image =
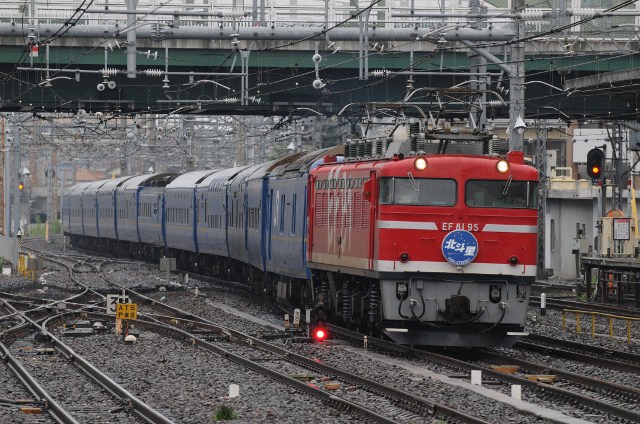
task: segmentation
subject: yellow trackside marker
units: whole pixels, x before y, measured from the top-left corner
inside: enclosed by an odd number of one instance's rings
[[[135,320],[137,319],[137,304],[129,303],[118,303],[116,306],[116,319]]]

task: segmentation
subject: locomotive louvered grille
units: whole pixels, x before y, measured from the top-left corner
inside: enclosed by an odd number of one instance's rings
[[[353,228],[353,193],[347,192],[345,196],[344,209],[345,224],[345,228]]]
[[[316,193],[315,200],[315,214],[314,219],[316,227],[323,227],[327,226],[328,218],[328,193]]]
[[[334,207],[334,214],[337,226],[337,228],[344,228],[344,222],[345,218],[343,212],[344,193],[338,192],[335,198]]]
[[[362,228],[362,200],[361,193],[357,192],[353,194],[353,228]]]
[[[370,224],[370,214],[371,204],[368,200],[364,199],[362,202],[362,220],[361,227],[364,228],[369,228]]]

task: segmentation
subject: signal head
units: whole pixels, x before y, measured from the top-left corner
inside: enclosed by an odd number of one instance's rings
[[[328,334],[327,330],[323,327],[319,326],[315,328],[313,333],[313,337],[315,341],[320,342],[325,340]]]
[[[602,176],[602,171],[604,163],[604,153],[601,149],[595,148],[589,151],[587,155],[587,174],[593,179],[600,179]]]

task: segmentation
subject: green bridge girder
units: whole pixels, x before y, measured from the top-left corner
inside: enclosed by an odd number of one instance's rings
[[[407,91],[408,75],[396,75],[385,78],[371,77],[367,80],[358,80],[358,51],[324,55],[319,70],[320,77],[328,84],[321,90],[314,89],[311,84],[316,77],[311,51],[253,50],[249,57],[249,88],[246,95],[260,99],[260,103],[250,102],[247,106],[225,103],[212,105],[211,100],[240,96],[240,77],[210,76],[195,75],[193,80],[210,79],[233,88],[233,93],[213,84],[189,85],[189,75],[169,75],[169,89],[163,89],[163,77],[140,75],[133,80],[122,74],[107,78],[116,82],[116,89],[100,91],[95,87],[104,80],[99,73],[81,74],[79,82],[66,79],[53,80],[50,87],[38,86],[47,76],[45,72],[23,71],[15,68],[31,66],[28,53],[23,46],[3,46],[0,50],[0,111],[42,111],[73,112],[79,108],[126,113],[169,113],[181,107],[190,113],[215,114],[287,114],[297,106],[313,107],[324,114],[334,114],[347,104],[365,102],[396,102],[402,100]],[[558,112],[543,107],[548,106],[559,109],[570,118],[636,119],[638,90],[631,81],[621,89],[609,87],[567,95],[535,81],[541,81],[561,88],[565,80],[593,75],[599,72],[620,71],[637,67],[633,55],[608,58],[602,54],[572,56],[554,56],[528,55],[525,67],[527,76],[526,99],[527,117],[561,117]],[[169,72],[221,73],[240,72],[240,58],[236,51],[216,49],[169,49]],[[101,70],[104,66],[104,48],[51,46],[49,54],[50,68],[73,70]],[[415,71],[468,72],[469,58],[465,52],[432,52],[418,51],[414,53]],[[369,71],[385,69],[392,71],[408,70],[410,65],[408,52],[386,53],[369,56]],[[473,78],[466,76],[414,75],[413,88],[432,87],[446,88]],[[164,49],[159,47],[156,61],[137,54],[137,70],[151,69],[165,70]],[[125,49],[108,50],[108,68],[126,69]],[[488,117],[508,117],[508,107],[490,107]],[[46,68],[45,52],[41,51],[38,58],[33,58],[33,68]],[[419,96],[411,100],[426,102],[428,108],[432,107],[433,97]],[[62,76],[75,78],[75,73],[49,73],[51,78]],[[508,76],[502,75],[500,87],[508,88]],[[490,63],[487,70],[497,74],[500,70]],[[491,89],[495,89],[498,78],[496,74]]]

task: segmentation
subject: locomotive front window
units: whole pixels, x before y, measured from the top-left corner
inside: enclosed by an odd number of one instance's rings
[[[412,178],[380,178],[380,204],[386,204],[428,206],[452,206],[456,204],[456,197],[457,185],[455,180],[447,179],[436,179]]]
[[[510,179],[506,180],[471,180],[466,183],[466,188],[465,201],[467,206],[474,207],[521,208],[527,208],[536,209],[538,206],[538,183],[531,181],[517,181]]]

